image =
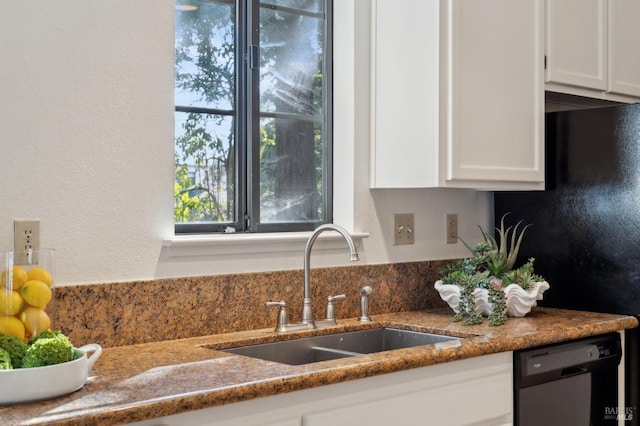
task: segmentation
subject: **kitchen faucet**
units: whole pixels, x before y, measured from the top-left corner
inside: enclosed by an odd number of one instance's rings
[[[328,230],[332,230],[341,234],[348,244],[350,251],[350,261],[357,261],[359,258],[355,245],[351,237],[346,230],[337,225],[331,224],[323,224],[314,230],[307,241],[304,254],[304,295],[301,319],[300,323],[293,324],[289,324],[285,301],[271,302],[266,303],[266,307],[279,307],[278,320],[276,331],[281,332],[292,331],[306,329],[313,329],[319,326],[336,325],[333,301],[344,299],[346,295],[329,296],[327,299],[327,315],[326,319],[315,322],[313,318],[313,312],[311,295],[310,272],[310,258],[311,250],[315,241],[321,233]]]
[[[301,323],[306,324],[311,328],[315,328],[315,324],[313,318],[313,314],[311,294],[310,283],[310,256],[313,245],[318,236],[323,232],[329,230],[334,230],[341,234],[349,246],[350,252],[350,261],[358,261],[359,257],[354,243],[351,237],[345,229],[337,225],[331,224],[325,224],[318,227],[309,238],[306,244],[304,258],[304,294]]]

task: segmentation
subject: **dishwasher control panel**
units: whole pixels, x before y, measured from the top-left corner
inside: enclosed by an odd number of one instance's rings
[[[606,363],[619,363],[622,354],[619,333],[612,333],[605,335],[592,337],[565,343],[544,346],[516,352],[514,353],[516,370],[516,374],[524,381],[538,375],[544,375],[546,379],[554,376],[561,377],[587,372]]]

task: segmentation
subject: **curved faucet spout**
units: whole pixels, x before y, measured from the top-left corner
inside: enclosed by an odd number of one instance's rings
[[[341,234],[346,241],[350,250],[350,261],[357,261],[359,258],[354,242],[348,232],[343,228],[337,225],[331,224],[324,224],[315,229],[313,233],[307,241],[305,249],[304,260],[304,296],[302,316],[301,322],[309,325],[313,327],[313,313],[311,300],[310,279],[310,256],[313,245],[318,236],[324,231],[331,230],[335,231]]]

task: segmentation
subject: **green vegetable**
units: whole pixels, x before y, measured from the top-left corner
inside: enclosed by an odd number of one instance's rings
[[[74,359],[74,352],[73,345],[66,336],[59,332],[44,332],[34,338],[28,348],[22,362],[22,368],[28,368],[59,364],[70,361]]]
[[[5,350],[0,348],[0,370],[7,370],[12,369],[12,366],[10,354]]]
[[[27,348],[27,344],[21,339],[17,337],[5,335],[0,333],[0,348],[8,353],[11,360],[11,364],[13,368],[19,368],[22,363],[22,359],[26,352]]]

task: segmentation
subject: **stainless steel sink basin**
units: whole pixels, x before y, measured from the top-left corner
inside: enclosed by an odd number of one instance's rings
[[[245,356],[292,365],[298,365],[353,356],[424,345],[459,339],[458,337],[438,335],[434,334],[389,328],[379,328],[357,331],[347,332],[255,345],[225,349],[221,351]]]

